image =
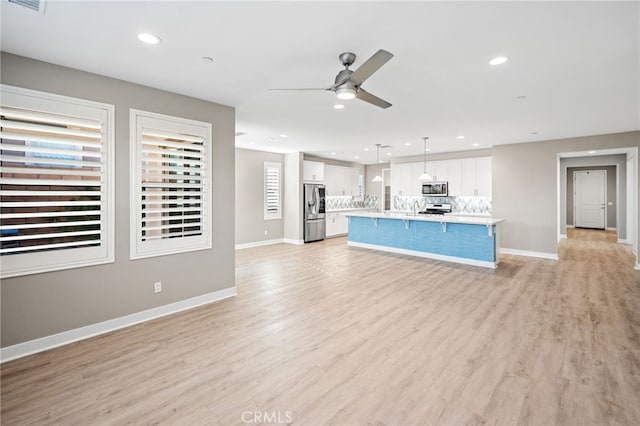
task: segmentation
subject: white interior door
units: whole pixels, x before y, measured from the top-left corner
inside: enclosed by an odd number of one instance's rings
[[[576,227],[604,229],[606,226],[606,171],[601,170],[597,171],[574,171],[574,224]]]

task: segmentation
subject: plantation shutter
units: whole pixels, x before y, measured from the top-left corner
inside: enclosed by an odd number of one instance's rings
[[[277,219],[281,218],[281,163],[273,163],[265,162],[264,166],[265,180],[265,219]]]
[[[108,111],[101,107],[76,105],[80,100],[3,87],[3,97],[0,109],[0,201],[0,254],[3,264],[3,276],[12,276],[104,262],[113,260],[112,248],[107,240],[112,230],[109,225],[110,217],[108,183],[110,176],[108,162]]]
[[[134,139],[136,150],[134,154],[136,174],[133,205],[137,207],[133,221],[136,229],[135,244],[132,244],[132,257],[144,257],[206,248],[210,247],[210,198],[209,191],[210,161],[210,129],[207,124],[132,110],[136,131]]]

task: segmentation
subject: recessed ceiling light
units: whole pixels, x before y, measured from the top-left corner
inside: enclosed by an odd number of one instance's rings
[[[362,149],[365,151],[369,151],[369,149],[370,148],[366,147]]]
[[[355,156],[354,159],[357,159],[355,160],[359,159],[359,156]]]
[[[462,140],[460,139],[464,139],[464,135],[458,135],[456,138]]]
[[[344,109],[344,105],[342,104],[335,104],[334,107],[334,109],[339,109],[337,110]]]
[[[265,139],[267,142],[273,142],[274,140],[274,138],[269,138]]]
[[[432,150],[430,148],[426,148],[425,151],[425,152],[429,152]]]
[[[407,146],[411,146],[412,144],[409,142],[407,142],[403,145]]]
[[[504,56],[497,56],[499,57],[495,57],[489,61],[489,64],[492,65],[499,65],[504,63],[508,61],[508,58]]]
[[[474,143],[471,145],[475,147],[479,146],[479,143]]]
[[[593,154],[597,152],[595,150],[591,150],[587,152],[590,154]]]
[[[387,156],[391,156],[393,154],[391,152],[387,152],[386,154]]]
[[[331,155],[334,156],[336,155],[336,152],[331,152]]]
[[[286,134],[280,134],[279,136],[282,138],[288,138],[288,135]]]
[[[250,142],[250,145],[255,145],[255,142]]]
[[[202,56],[202,60],[206,62],[213,63],[214,61],[214,59],[213,58],[208,56],[204,56],[203,58]]]
[[[141,41],[145,43],[155,45],[155,44],[159,44],[161,40],[158,36],[148,33],[141,33],[137,36],[140,41]]]

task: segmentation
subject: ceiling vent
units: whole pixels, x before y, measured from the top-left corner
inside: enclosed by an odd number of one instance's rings
[[[236,138],[237,137],[241,136],[246,135],[246,133],[241,131],[239,131],[235,133]]]
[[[17,5],[22,6],[31,10],[44,14],[45,4],[45,0],[8,0],[9,2]]]

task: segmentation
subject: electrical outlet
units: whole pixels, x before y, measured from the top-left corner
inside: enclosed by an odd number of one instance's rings
[[[154,293],[158,293],[162,292],[162,283],[160,282],[155,282],[154,285]]]

